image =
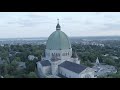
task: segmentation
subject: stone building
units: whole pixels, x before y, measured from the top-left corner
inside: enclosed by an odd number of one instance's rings
[[[76,52],[72,52],[71,44],[69,39],[67,35],[62,31],[61,32],[61,27],[59,23],[59,19],[58,22],[58,23],[56,27],[56,31],[53,32],[49,37],[46,44],[45,55],[45,57],[43,57],[42,56],[41,61],[37,62],[37,66],[38,74],[42,77],[46,77],[52,75],[54,76],[52,77],[56,77],[57,76],[63,78],[61,77],[72,78],[94,78],[94,70],[92,68],[88,67],[85,66],[80,64],[80,61],[78,57]]]

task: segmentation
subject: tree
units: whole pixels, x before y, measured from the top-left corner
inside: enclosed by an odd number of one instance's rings
[[[38,50],[37,49],[34,53],[34,55],[38,57],[38,59],[40,59],[43,52],[44,51]]]
[[[108,78],[120,78],[120,71],[116,72],[118,73],[113,73],[105,77]]]
[[[7,74],[3,77],[6,78],[14,78],[14,76]]]
[[[8,74],[8,64],[6,62],[4,65],[3,71],[4,70],[3,74],[5,75]]]
[[[109,58],[105,58],[104,60],[104,64],[105,63],[109,65],[115,65],[115,61],[113,59]]]
[[[13,75],[17,78],[27,78],[27,74],[25,69],[21,69],[23,70],[15,70],[15,72],[13,72]]]
[[[12,60],[15,61],[21,61],[20,57],[16,57]]]
[[[91,67],[94,65],[88,60],[84,62],[84,65]]]
[[[28,78],[37,78],[37,76],[35,72],[31,72],[28,74]]]
[[[16,69],[18,65],[17,61],[12,61],[10,65],[14,67]]]
[[[12,61],[9,65],[8,63],[7,70],[8,68],[8,74],[10,74],[10,75],[14,73],[16,70],[18,65],[16,61]]]
[[[26,64],[26,70],[29,72],[34,72],[35,71],[36,63],[33,61],[27,61]]]
[[[0,52],[1,56],[0,54],[1,58],[2,59],[6,60],[8,57],[8,53],[9,55],[8,51],[3,51],[1,54]]]

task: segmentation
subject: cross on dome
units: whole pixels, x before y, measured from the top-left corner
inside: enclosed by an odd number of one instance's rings
[[[59,19],[57,19],[58,23],[59,25]]]

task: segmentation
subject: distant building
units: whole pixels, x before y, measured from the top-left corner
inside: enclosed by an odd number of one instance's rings
[[[116,56],[111,56],[113,60],[114,59],[120,59]]]
[[[81,42],[83,45],[92,45],[104,47],[104,44],[98,43],[91,41],[87,41],[85,40]]]
[[[114,66],[108,65],[106,65],[102,63],[100,63],[98,57],[97,57],[95,65],[92,67],[94,69],[95,73],[94,72],[95,77],[101,76],[105,76],[110,74],[118,72],[117,71],[117,70]]]
[[[22,70],[20,69],[25,69],[26,67],[26,66],[25,62],[17,62],[18,66],[17,69]]]
[[[71,43],[70,42],[68,37],[65,33],[61,31],[61,28],[59,24],[59,20],[58,23],[56,27],[56,31],[53,32],[49,37],[47,41],[45,53],[45,56],[41,58],[41,61],[37,62],[37,64],[38,74],[42,77],[48,77],[52,75],[54,77],[76,78],[94,78],[94,70],[92,68],[88,67],[85,66],[80,64],[80,60],[79,60],[76,52],[72,53]]]

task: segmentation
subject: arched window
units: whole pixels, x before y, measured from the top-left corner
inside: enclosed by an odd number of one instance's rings
[[[52,55],[53,56],[54,56],[53,52]]]

